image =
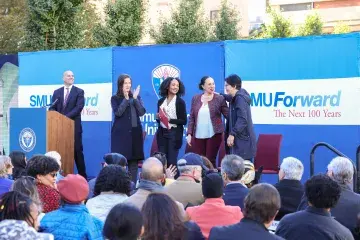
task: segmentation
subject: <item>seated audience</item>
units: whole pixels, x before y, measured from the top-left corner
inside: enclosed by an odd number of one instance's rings
[[[28,175],[36,179],[35,181],[38,191],[42,205],[43,212],[45,213],[53,211],[60,207],[60,200],[61,198],[56,185],[56,177],[58,170],[59,172],[60,167],[57,162],[53,158],[42,155],[36,155],[31,158],[28,162],[26,168]]]
[[[87,207],[91,215],[92,215],[98,218],[104,222],[110,210],[116,205],[122,202],[127,199],[130,194],[131,180],[129,176],[126,171],[121,167],[117,165],[109,165],[102,169],[97,178],[94,191],[94,198],[89,199],[86,204]]]
[[[13,183],[13,180],[9,179],[8,176],[9,170],[12,166],[11,164],[11,160],[8,156],[0,155],[0,195],[4,193],[9,192]]]
[[[4,220],[0,222],[0,240],[36,240],[45,239],[32,227],[30,227],[26,221],[12,220]]]
[[[240,157],[236,155],[226,155],[223,159],[221,163],[221,173],[225,184],[224,193],[223,199],[226,205],[235,206],[239,206],[242,210],[244,207],[244,200],[249,190],[246,185],[241,182],[242,177],[244,173],[244,160]]]
[[[24,153],[20,151],[12,151],[9,156],[11,158],[11,162],[13,166],[13,172],[12,176],[13,180],[15,180],[20,177],[26,175],[26,169],[25,171],[26,165],[26,157]]]
[[[139,240],[143,233],[143,219],[142,214],[138,208],[130,204],[121,203],[113,207],[107,216],[104,226],[103,230],[103,234],[104,238],[111,240]]]
[[[202,180],[202,190],[205,201],[201,206],[188,207],[185,212],[188,214],[189,218],[198,224],[205,238],[208,238],[211,228],[215,226],[224,226],[234,224],[240,221],[243,216],[240,207],[236,206],[225,206],[224,200],[222,198],[223,194],[224,184],[221,176],[217,173],[210,173],[206,174]]]
[[[203,161],[204,166],[208,168],[207,169],[211,170],[215,169],[213,165],[210,160],[206,157],[205,156],[201,156],[201,158]]]
[[[74,239],[103,239],[102,234],[103,222],[97,218],[90,215],[84,203],[88,195],[89,189],[86,179],[79,175],[69,174],[57,184],[63,203],[60,209],[47,213],[42,219],[40,225],[42,231],[44,232],[53,234],[56,239],[70,240]]]
[[[254,165],[251,161],[247,160],[244,160],[244,173],[241,179],[241,182],[249,188],[250,188],[254,185],[258,183],[258,179],[256,177],[256,173]]]
[[[280,220],[284,215],[291,213],[296,212],[299,205],[302,197],[304,193],[304,189],[302,184],[300,181],[303,175],[304,167],[302,163],[298,159],[291,157],[286,157],[283,161],[280,167],[279,176],[279,182],[275,184],[275,187],[279,192],[281,199],[281,207],[277,216],[276,215],[276,220]]]
[[[12,191],[6,193],[1,196],[0,201],[0,221],[8,219],[19,220],[25,221],[28,225],[38,231],[39,224],[38,223],[38,215],[39,211],[38,207],[30,198],[19,192]]]
[[[284,216],[281,220],[276,230],[275,234],[287,239],[299,240],[308,239],[322,239],[345,240],[349,240],[354,239],[349,229],[348,229],[342,225],[331,216],[330,209],[336,205],[340,197],[341,189],[339,184],[326,175],[315,175],[305,182],[305,194],[308,200],[309,206],[304,210]],[[347,209],[349,213],[351,210]]]
[[[188,206],[196,206],[201,204],[205,201],[202,195],[201,179],[202,171],[202,166],[203,162],[199,161],[202,159],[196,159],[187,159],[189,160],[181,159],[177,162],[178,168],[180,175],[175,182],[165,188],[166,193],[170,195],[176,200],[183,204],[185,208]]]
[[[349,229],[353,233],[354,237],[360,239],[360,235],[356,234],[355,230],[357,221],[357,216],[360,211],[360,195],[354,192],[350,186],[352,183],[354,170],[352,162],[348,159],[343,157],[335,157],[329,164],[327,168],[327,175],[337,182],[341,186],[341,191],[340,198],[335,206],[331,210],[331,215],[340,223]],[[304,195],[298,208],[298,210],[304,210],[308,205],[308,200],[305,195]],[[348,210],[351,209],[351,211]]]
[[[102,164],[103,168],[110,165],[117,165],[121,167],[128,173],[130,178],[131,178],[130,173],[127,168],[128,163],[126,158],[121,154],[117,153],[108,153],[103,156],[104,161]],[[94,195],[94,189],[96,181],[97,178],[93,178],[88,182],[89,186],[89,194],[88,198],[92,198]],[[135,183],[131,181],[131,190],[134,190],[135,188]]]
[[[62,169],[61,168],[62,165],[61,160],[61,156],[58,152],[54,151],[50,151],[45,154],[45,156],[51,157],[56,160],[56,161],[60,167],[60,168],[57,174],[56,178],[56,182],[60,182],[59,181],[64,178]]]
[[[168,240],[200,240],[204,238],[198,225],[193,222],[189,221],[184,223],[182,215],[175,201],[169,196],[165,194],[161,193],[150,193],[142,208],[143,217],[144,221],[144,234],[142,237],[143,240],[153,240],[157,239]]]
[[[239,239],[269,240],[284,239],[269,232],[268,229],[272,223],[280,207],[280,197],[278,192],[271,184],[262,183],[254,186],[250,189],[248,194],[245,199],[243,213],[244,217],[240,222],[233,225],[221,227],[213,227],[210,233],[209,240],[231,240],[235,239],[234,236],[239,236]]]

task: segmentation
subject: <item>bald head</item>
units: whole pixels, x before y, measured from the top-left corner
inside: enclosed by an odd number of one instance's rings
[[[71,86],[74,82],[74,75],[72,71],[68,70],[63,73],[63,77],[64,85],[69,86]]]
[[[142,174],[141,172],[142,179],[155,182],[160,182],[164,177],[164,172],[163,165],[158,159],[154,157],[149,157],[151,158],[146,159],[143,164],[142,167]]]

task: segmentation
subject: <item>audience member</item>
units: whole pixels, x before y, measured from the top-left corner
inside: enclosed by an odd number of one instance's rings
[[[80,175],[69,174],[57,184],[63,203],[60,209],[54,211],[46,214],[41,221],[40,225],[43,232],[54,234],[55,239],[103,239],[102,234],[103,222],[97,218],[90,215],[84,203],[88,195],[89,189],[86,179]]]
[[[61,160],[61,156],[58,152],[54,151],[50,151],[45,154],[45,156],[52,157],[54,159],[55,159],[59,166],[60,167],[56,177],[56,182],[58,182],[62,179],[64,178],[62,169],[61,170],[62,165]]]
[[[98,218],[104,222],[109,212],[115,205],[120,203],[127,199],[130,194],[131,189],[131,180],[125,169],[120,166],[116,165],[109,165],[102,169],[97,178],[94,191],[94,198],[89,199],[86,204],[87,207],[91,215],[92,215]]]
[[[170,165],[168,168],[167,163],[167,161],[166,154],[161,152],[156,152],[151,156],[156,158],[163,164],[164,168],[164,173],[166,176],[162,184],[163,186],[167,186],[171,184],[175,181],[174,179],[177,174],[176,166]]]
[[[302,177],[304,171],[304,167],[302,163],[298,159],[291,157],[286,157],[283,161],[280,167],[279,176],[279,182],[274,186],[279,192],[281,199],[281,207],[276,217],[276,220],[280,220],[284,215],[291,213],[296,212],[299,205],[302,197],[304,193],[304,187],[300,181]]]
[[[269,233],[268,229],[275,217],[280,207],[280,197],[278,191],[271,184],[262,183],[254,186],[250,189],[248,194],[245,199],[243,211],[244,217],[240,222],[233,225],[221,227],[213,227],[210,233],[209,240],[233,240],[235,236],[241,236],[241,239],[267,240],[284,239],[273,234]]]
[[[254,185],[258,183],[257,179],[256,178],[256,174],[254,165],[251,161],[247,160],[244,160],[244,173],[241,179],[241,182],[246,186],[249,188],[250,188]]]
[[[9,156],[11,158],[11,162],[13,166],[13,172],[12,176],[13,180],[15,180],[20,177],[26,175],[26,169],[25,171],[26,165],[26,157],[24,153],[20,151],[12,151]]]
[[[176,200],[183,204],[185,208],[188,206],[196,206],[201,204],[205,201],[202,195],[201,179],[202,171],[202,166],[203,162],[198,159],[192,158],[194,159],[188,159],[188,161],[184,159],[180,159],[177,163],[180,175],[175,182],[165,188],[165,191],[169,194]]]
[[[221,176],[217,173],[209,173],[203,178],[202,183],[202,190],[205,201],[201,206],[187,207],[186,212],[191,220],[195,221],[199,226],[205,238],[208,238],[211,228],[215,226],[224,226],[234,224],[240,221],[243,216],[240,207],[236,206],[225,206],[224,200],[222,198],[223,194],[224,184]]]
[[[350,186],[352,183],[354,170],[352,162],[348,159],[343,157],[335,157],[329,164],[327,167],[327,175],[329,176],[339,184],[341,188],[340,198],[335,206],[331,210],[331,215],[340,223],[349,229],[353,233],[354,237],[360,239],[360,235],[356,235],[355,231],[357,220],[357,214],[360,213],[360,195],[354,192]],[[305,195],[304,195],[298,208],[298,210],[304,210],[308,205],[308,200]],[[351,211],[348,210],[351,209]]]
[[[242,210],[244,207],[244,200],[249,190],[246,185],[241,182],[242,177],[244,173],[244,160],[240,157],[236,155],[226,155],[223,159],[221,163],[221,171],[223,179],[225,184],[224,193],[223,199],[226,205],[235,206],[239,206]]]
[[[43,239],[41,235],[38,233],[36,231],[33,227],[30,227],[26,221],[12,220],[4,220],[0,222],[0,240],[38,240]]]
[[[0,155],[0,195],[4,193],[9,192],[13,183],[13,180],[9,179],[8,176],[8,169],[11,168],[11,160],[8,156]],[[9,163],[10,161],[10,165],[9,167]]]
[[[55,210],[60,207],[60,195],[57,190],[56,181],[56,176],[58,171],[60,167],[57,162],[53,158],[42,155],[36,155],[31,158],[27,163],[26,169],[28,175],[36,179],[36,184],[42,205],[44,213],[50,212]]]
[[[200,240],[204,238],[198,225],[193,222],[189,221],[184,223],[182,214],[179,209],[176,203],[172,198],[165,194],[159,193],[150,193],[142,208],[142,210],[144,221],[144,234],[142,238],[144,240],[154,240],[158,239],[167,240]]]
[[[345,240],[349,240],[354,239],[349,229],[346,228],[333,218],[330,213],[330,209],[336,205],[340,197],[341,191],[339,184],[326,175],[315,175],[305,182],[305,194],[308,200],[309,206],[304,210],[284,216],[280,222],[276,230],[276,234],[286,239],[300,240],[307,239],[322,239]]]
[[[139,209],[131,204],[127,204],[121,203],[113,207],[109,213],[106,219],[103,230],[103,235],[106,239],[113,240],[138,240],[142,235],[144,230],[143,225],[143,217]]]
[[[211,170],[215,169],[213,165],[210,160],[206,157],[205,156],[201,156],[201,158],[203,161],[204,166],[208,168],[210,170]]]
[[[134,194],[123,202],[128,203],[135,205],[139,209],[141,209],[148,196],[152,192],[162,192],[164,189],[161,183],[162,183],[165,177],[163,170],[163,165],[158,159],[154,157],[150,157],[144,161],[142,167],[142,171],[140,175],[140,181],[138,190]],[[184,217],[184,207],[181,203],[177,202],[178,206]]]
[[[122,167],[128,174],[131,179],[130,173],[127,169],[127,164],[128,166],[127,160],[122,154],[116,153],[108,153],[103,156],[104,161],[102,164],[103,168],[104,167],[111,165],[117,165]],[[88,197],[89,199],[93,197],[94,195],[94,189],[97,178],[93,178],[88,182],[89,186],[89,195]],[[135,183],[131,182],[131,190],[134,190],[135,188]]]
[[[0,199],[0,221],[8,219],[21,220],[27,222],[29,226],[33,227],[37,231],[39,226],[38,221],[38,216],[39,210],[37,205],[27,196],[21,193],[13,191],[11,191],[2,195]]]
[[[29,176],[23,176],[14,181],[14,182],[12,186],[12,191],[15,191],[23,194],[27,196],[38,206],[39,212],[43,211],[42,210],[42,206],[40,198],[38,192],[37,187],[35,183],[35,179],[33,177]]]

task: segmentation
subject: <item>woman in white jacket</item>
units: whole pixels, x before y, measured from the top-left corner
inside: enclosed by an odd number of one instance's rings
[[[121,166],[115,165],[108,165],[102,169],[98,176],[96,180],[94,191],[94,195],[95,197],[88,200],[86,205],[91,215],[92,215],[98,218],[104,222],[110,210],[116,205],[122,202],[127,199],[130,194],[131,188],[131,181],[129,176],[127,172]]]

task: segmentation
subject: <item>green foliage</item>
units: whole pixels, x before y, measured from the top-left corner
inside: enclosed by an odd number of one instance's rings
[[[157,27],[153,27],[150,33],[151,37],[159,44],[184,43],[205,42],[209,39],[209,35],[210,25],[203,17],[204,14],[201,8],[203,1],[201,0],[181,0],[177,8],[178,9],[173,9],[172,15],[170,19],[162,19]]]
[[[109,1],[106,11],[107,15],[106,23],[104,25],[98,24],[95,29],[94,36],[95,40],[99,46],[110,46],[114,45],[121,46],[134,45],[138,44],[141,39],[143,33],[144,27],[144,17],[146,8],[145,4],[143,0],[116,0],[114,4]]]
[[[335,25],[333,33],[336,34],[340,34],[347,33],[351,32],[351,29],[349,25],[341,21],[342,22],[339,22]]]
[[[82,38],[81,26],[77,21],[77,15],[81,11],[83,0],[28,0],[29,14],[26,25],[26,47],[30,50],[66,49],[79,47]]]
[[[7,54],[16,53],[22,50],[22,44],[24,40],[24,34],[25,30],[23,26],[25,22],[27,9],[26,4],[26,0],[1,0],[0,3],[0,54]]]
[[[214,33],[215,33],[216,40],[229,40],[238,39],[239,35],[238,30],[238,23],[240,19],[238,12],[237,12],[233,6],[229,5],[228,6],[227,0],[223,0],[222,3],[220,11],[220,17],[218,21],[217,21],[215,25],[215,29]]]
[[[313,13],[315,14],[310,14],[306,16],[305,23],[301,26],[300,26],[298,35],[300,36],[304,36],[321,35],[322,33],[323,23],[318,13]]]
[[[84,48],[93,48],[98,47],[98,43],[94,40],[94,33],[100,21],[100,19],[98,15],[95,10],[95,6],[88,2],[86,2],[81,5],[81,9],[79,13],[80,14],[77,14],[76,22],[79,24],[82,31],[82,36],[83,36],[81,41],[79,47]]]
[[[269,25],[265,25],[263,34],[259,37],[264,38],[284,38],[292,36],[292,24],[290,20],[285,18],[281,13],[271,9],[270,8],[269,13],[271,18],[271,22]]]

